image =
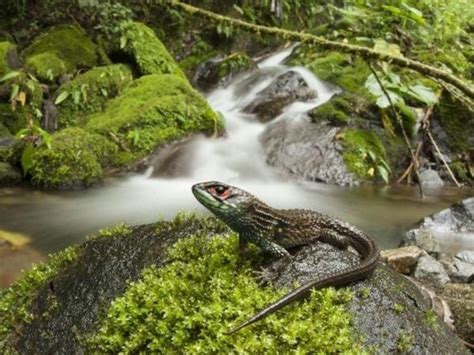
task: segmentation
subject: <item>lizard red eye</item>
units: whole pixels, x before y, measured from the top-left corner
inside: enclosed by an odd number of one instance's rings
[[[217,196],[221,198],[222,200],[227,198],[230,194],[230,190],[228,187],[220,185],[219,185],[209,188],[209,192],[212,194]]]

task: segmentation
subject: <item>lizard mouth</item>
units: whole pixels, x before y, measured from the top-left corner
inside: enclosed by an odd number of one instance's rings
[[[221,203],[213,196],[203,188],[202,184],[196,184],[192,186],[192,192],[196,199],[202,204],[206,207],[218,207]]]

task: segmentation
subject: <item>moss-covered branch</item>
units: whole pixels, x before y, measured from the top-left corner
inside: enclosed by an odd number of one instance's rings
[[[215,21],[233,26],[259,34],[265,33],[278,36],[286,40],[302,42],[322,48],[348,53],[363,57],[368,60],[379,60],[389,62],[397,66],[411,69],[428,76],[442,80],[456,87],[467,96],[474,100],[474,88],[470,82],[464,81],[453,75],[445,71],[429,65],[410,59],[401,56],[397,56],[382,52],[366,47],[338,42],[328,40],[324,38],[310,34],[297,32],[274,27],[270,27],[252,24],[241,20],[224,16],[183,3],[176,0],[165,0],[164,3],[181,9],[188,13],[193,15],[197,14]]]

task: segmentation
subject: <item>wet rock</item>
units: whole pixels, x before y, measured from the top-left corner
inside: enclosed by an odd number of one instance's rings
[[[365,345],[374,349],[376,353],[398,353],[402,350],[411,353],[437,353],[462,354],[467,353],[458,339],[448,327],[435,314],[429,323],[426,318],[430,315],[430,308],[414,284],[406,278],[384,266],[379,265],[372,276],[367,279],[349,286],[355,295],[347,307],[349,311],[353,316],[353,323],[363,336]],[[275,281],[276,287],[284,287],[293,288],[295,280],[300,284],[321,276],[356,265],[359,261],[358,256],[352,253],[338,250],[324,243],[316,243],[302,249],[283,270]]]
[[[325,122],[312,123],[302,119],[286,118],[268,125],[260,138],[268,163],[278,168],[285,173],[297,179],[335,184],[342,186],[357,185],[358,180],[353,173],[349,172],[344,162],[341,152],[341,145],[337,138],[340,128],[334,127]]]
[[[449,305],[453,315],[454,325],[458,334],[468,343],[474,344],[474,284],[464,284],[448,283],[443,288],[440,293]]]
[[[461,259],[451,257],[444,254],[440,256],[439,260],[442,264],[453,282],[466,283],[470,283],[474,281],[474,264],[460,260]]]
[[[423,188],[438,188],[444,186],[444,182],[443,181],[435,170],[427,169],[425,170],[424,170],[419,173],[420,179],[421,184]]]
[[[463,261],[474,264],[474,251],[469,250],[465,250],[456,254],[456,258]]]
[[[82,354],[86,350],[82,338],[92,330],[102,312],[110,306],[110,302],[125,291],[130,281],[138,280],[144,267],[153,265],[162,266],[167,263],[166,250],[178,240],[193,234],[212,235],[223,233],[228,231],[222,224],[212,223],[207,219],[190,219],[182,223],[165,222],[159,225],[146,225],[134,227],[126,236],[119,233],[90,240],[78,247],[76,260],[70,264],[55,277],[36,290],[30,305],[31,319],[28,323],[17,324],[7,340],[9,346],[22,354]],[[0,341],[0,353],[3,345]]]
[[[244,109],[245,112],[256,114],[258,118],[261,122],[266,122],[280,115],[283,111],[284,107],[296,101],[302,101],[304,102],[317,97],[317,92],[310,88],[302,76],[298,72],[290,70],[276,77],[271,84],[257,94],[257,98]]]
[[[257,68],[256,63],[244,53],[234,53],[226,57],[215,57],[204,62],[198,66],[192,81],[193,85],[202,91],[207,92],[219,85],[224,85],[236,76],[245,72],[253,70]]]
[[[405,247],[394,249],[385,250],[381,251],[381,259],[385,261],[390,267],[399,272],[407,275],[414,271],[416,265],[419,257],[422,255],[426,255],[426,252],[417,246],[414,245]]]
[[[22,180],[21,172],[10,164],[4,162],[0,162],[0,186],[10,186],[14,185],[18,183]]]
[[[417,228],[410,230],[402,239],[401,246],[410,245],[416,245],[431,254],[436,255],[443,249],[443,252],[455,254],[461,249],[473,247],[474,233],[474,196],[459,202],[448,208],[425,218],[420,221]]]
[[[426,281],[432,284],[438,285],[442,285],[450,281],[450,279],[446,271],[441,263],[428,254],[419,258],[417,265],[413,274],[415,278]]]

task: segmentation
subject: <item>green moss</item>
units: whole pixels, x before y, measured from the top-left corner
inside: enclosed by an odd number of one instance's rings
[[[54,28],[36,38],[30,46],[26,48],[23,54],[25,56],[27,67],[33,70],[35,74],[46,79],[55,79],[58,75],[62,75],[66,72],[71,72],[79,68],[96,66],[98,58],[96,48],[92,41],[88,38],[83,30],[77,26],[71,25],[62,25]],[[47,74],[51,68],[51,75]]]
[[[336,126],[341,126],[347,124],[350,118],[343,110],[339,109],[337,103],[331,100],[324,104],[315,108],[309,112],[309,116],[310,116],[313,122],[321,120],[327,120],[332,124]]]
[[[89,186],[95,184],[100,181],[103,175],[102,166],[106,166],[110,165],[116,151],[115,145],[99,135],[89,133],[79,128],[67,128],[52,136],[51,150],[44,146],[35,149],[32,158],[32,164],[29,172],[31,176],[31,180],[34,185],[49,188],[71,188]]]
[[[449,166],[455,176],[460,182],[467,183],[471,182],[474,178],[470,173],[468,164],[466,162],[456,161],[451,163],[450,162]]]
[[[223,78],[231,74],[235,74],[248,69],[255,68],[256,66],[255,62],[249,56],[244,53],[236,52],[228,56],[221,61],[217,70],[217,74],[219,78]]]
[[[52,255],[48,261],[34,266],[31,270],[24,273],[21,278],[7,289],[0,291],[0,351],[6,347],[9,335],[15,331],[15,326],[23,322],[27,322],[31,321],[32,316],[29,311],[29,307],[36,292],[49,280],[55,277],[61,269],[72,263],[77,257],[77,247],[69,247],[59,253]]]
[[[202,53],[193,54],[181,61],[179,63],[180,68],[186,73],[190,73],[194,71],[194,69],[196,69],[198,65],[211,58],[216,56],[219,52],[215,50],[209,50],[208,52]]]
[[[29,56],[26,60],[25,67],[35,75],[39,80],[44,81],[51,81],[67,73],[68,71],[66,64],[62,59],[60,59],[57,52],[49,51]]]
[[[397,303],[397,304],[394,305],[394,311],[399,314],[404,312],[405,311],[405,307],[402,305]]]
[[[385,149],[377,134],[371,131],[367,131],[350,129],[346,129],[342,137],[344,146],[344,150],[343,157],[348,169],[356,174],[361,178],[366,179],[372,177],[374,173],[370,174],[369,172],[371,168],[375,168],[377,161],[381,159],[385,161],[387,158]]]
[[[319,78],[333,83],[346,90],[352,93],[360,95],[370,100],[370,95],[364,86],[365,82],[370,74],[370,69],[363,59],[359,58],[355,58],[350,55],[337,52],[316,52],[311,48],[303,48],[296,51],[289,62],[292,64],[305,66],[309,69]]]
[[[6,42],[0,42],[0,78],[12,70],[8,62],[8,57],[12,51],[16,51],[16,46],[9,42],[4,41]]]
[[[153,74],[175,74],[184,77],[183,73],[173,58],[155,34],[152,29],[141,23],[128,21],[122,25],[122,38],[126,39],[125,46],[123,46],[123,50],[134,58],[139,69],[142,75]]]
[[[87,129],[107,136],[111,135],[121,142],[121,147],[126,146],[125,152],[122,156],[122,163],[124,164],[142,157],[151,152],[159,145],[195,132],[213,132],[222,128],[223,124],[219,117],[209,106],[204,98],[190,86],[186,79],[177,75],[164,74],[145,76],[131,83],[120,96],[107,102],[104,112],[91,115],[86,126]]]
[[[461,153],[466,152],[474,146],[474,115],[465,107],[452,99],[450,95],[445,94],[436,108],[435,113],[436,118],[440,123],[442,127],[448,136],[449,140],[447,142],[450,148],[456,153]]]
[[[424,320],[426,324],[434,330],[436,331],[440,329],[439,320],[439,319],[436,313],[431,309],[427,311],[426,310]]]
[[[290,352],[361,353],[361,347],[357,342],[350,324],[351,316],[345,309],[345,303],[350,300],[351,294],[346,290],[327,289],[313,292],[307,301],[291,305],[251,327],[229,336],[225,332],[283,294],[284,290],[275,291],[271,288],[260,288],[252,276],[248,262],[242,264],[237,251],[238,238],[234,234],[230,238],[194,236],[178,242],[170,252],[171,263],[160,269],[151,267],[144,270],[141,280],[131,283],[124,295],[116,299],[101,322],[98,331],[88,339],[88,351],[100,353],[137,353],[141,352],[160,353],[286,353]]]
[[[76,77],[75,79],[64,84],[59,88],[55,96],[64,95],[63,93],[67,93],[67,98],[58,105],[58,111],[57,122],[60,129],[70,126],[80,125],[84,122],[86,115],[104,110],[106,101],[119,95],[125,86],[133,80],[131,69],[128,66],[121,64],[114,65],[94,68],[87,72]]]
[[[125,236],[130,234],[132,230],[124,223],[123,222],[113,227],[101,229],[99,231],[99,237],[121,236]]]
[[[405,353],[411,350],[413,346],[414,336],[409,332],[405,330],[401,330],[399,334],[399,337],[397,341],[397,350],[403,353]]]

